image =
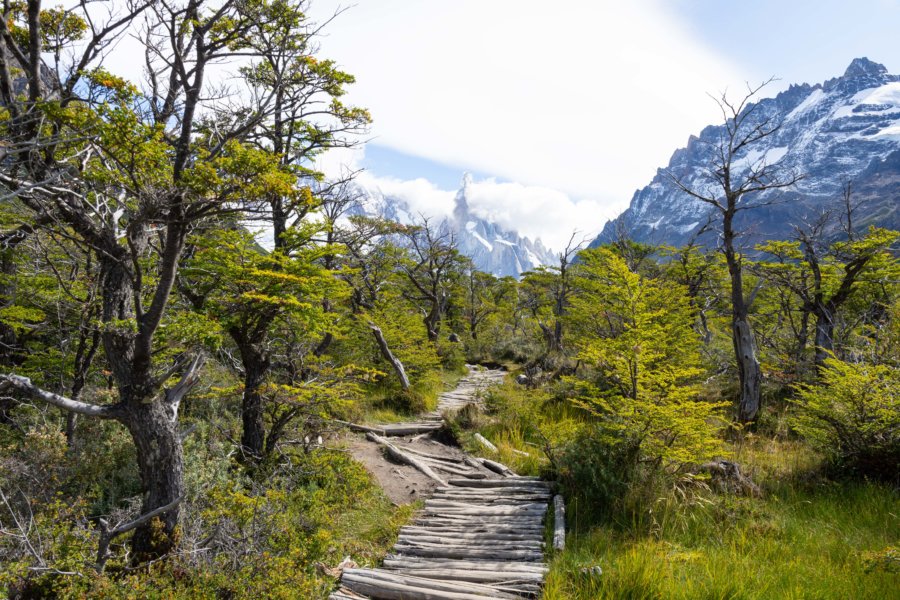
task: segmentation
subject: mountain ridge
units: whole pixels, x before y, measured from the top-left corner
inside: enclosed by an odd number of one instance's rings
[[[778,130],[759,144],[738,155],[735,165],[740,172],[761,161],[800,172],[805,177],[789,190],[781,192],[773,206],[745,212],[741,216],[741,228],[750,231],[752,240],[787,238],[791,233],[791,226],[838,201],[847,182],[851,182],[858,199],[866,203],[867,218],[860,220],[859,225],[900,226],[900,118],[900,76],[889,74],[885,66],[863,57],[854,59],[842,75],[818,84],[794,84],[773,97],[761,99],[745,108],[754,110],[754,120],[771,119],[782,124]],[[693,189],[710,189],[703,171],[709,164],[723,125],[708,125],[697,135],[690,136],[686,146],[675,150],[667,166],[659,169],[650,184],[636,191],[628,208],[615,219],[608,221],[591,246],[611,242],[623,232],[636,241],[658,244],[682,245],[694,236],[710,214],[709,206],[691,197],[677,186],[675,178]]]

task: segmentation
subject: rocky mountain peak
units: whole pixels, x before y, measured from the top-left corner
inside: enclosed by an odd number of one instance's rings
[[[792,235],[792,226],[836,204],[847,181],[852,181],[856,200],[864,202],[864,211],[856,221],[861,228],[871,224],[900,229],[900,76],[889,74],[883,65],[863,57],[854,59],[842,77],[835,77],[823,83],[793,85],[773,98],[762,98],[747,107],[751,113],[746,125],[752,127],[763,120],[780,126],[773,134],[739,152],[734,158],[733,169],[738,177],[754,165],[765,164],[802,174],[804,178],[789,189],[776,190],[777,199],[765,207],[743,213],[741,227],[752,234],[748,244],[766,239],[784,239]],[[710,215],[710,206],[687,195],[671,180],[674,174],[690,189],[711,191],[718,190],[716,183],[707,176],[715,148],[722,135],[722,125],[709,125],[683,147],[675,151],[668,165],[658,171],[653,180],[635,193],[628,209],[607,225],[594,244],[613,241],[619,231],[626,231],[635,241],[678,246],[690,240]],[[714,244],[713,235],[700,243]]]
[[[854,58],[843,75],[844,78],[871,77],[875,77],[886,74],[888,71],[884,65],[870,60],[866,57]]]
[[[519,277],[523,272],[556,262],[556,256],[544,247],[539,239],[533,241],[499,225],[491,220],[477,215],[468,207],[472,186],[472,176],[466,173],[455,196],[455,203],[452,215],[442,220],[439,225],[445,231],[451,232],[456,241],[459,252],[470,258],[478,269],[499,277],[508,276]],[[364,191],[357,213],[385,218],[407,224],[415,222],[417,218],[412,212],[407,202],[401,198],[388,196],[375,192]]]

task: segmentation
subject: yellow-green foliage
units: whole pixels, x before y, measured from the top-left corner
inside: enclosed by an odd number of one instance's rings
[[[864,473],[895,479],[900,475],[900,370],[890,365],[852,363],[831,358],[826,361],[819,383],[798,386],[798,397],[795,403],[796,411],[791,422],[795,430],[838,463]]]
[[[573,300],[570,310],[578,347],[578,358],[596,370],[596,376],[572,381],[576,404],[594,416],[594,435],[601,446],[633,454],[635,461],[674,471],[722,453],[719,414],[724,405],[699,400],[701,367],[698,336],[691,327],[693,318],[684,290],[678,285],[644,277],[630,270],[625,261],[609,250],[602,248],[581,253],[583,263],[577,283],[582,292]]]
[[[27,554],[0,569],[0,587],[26,590],[37,597],[80,598],[285,598],[325,598],[334,585],[334,578],[325,571],[349,555],[361,565],[373,566],[394,540],[398,528],[409,519],[411,508],[395,508],[374,484],[363,468],[343,453],[328,449],[291,455],[292,469],[274,477],[258,490],[236,472],[230,477],[217,476],[215,485],[185,505],[185,534],[192,534],[181,551],[164,562],[129,572],[117,540],[115,555],[102,576],[91,569],[96,549],[96,535],[87,525],[87,513],[84,501],[64,501],[60,496],[35,506],[31,534],[52,572],[28,573],[33,562]],[[1,552],[16,541],[8,539],[0,541]],[[194,545],[200,543],[202,536],[206,550],[196,553]],[[53,574],[52,569],[70,574]]]

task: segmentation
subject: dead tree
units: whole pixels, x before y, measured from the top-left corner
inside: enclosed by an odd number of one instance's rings
[[[756,344],[749,317],[751,302],[744,292],[743,252],[738,240],[742,233],[735,221],[738,213],[774,203],[772,192],[792,186],[803,177],[797,172],[777,164],[768,164],[764,156],[744,166],[739,161],[777,132],[781,124],[772,116],[764,114],[760,104],[753,102],[771,79],[756,87],[748,87],[747,93],[738,101],[732,101],[724,93],[715,99],[724,117],[718,139],[710,144],[710,157],[701,181],[691,185],[680,174],[668,173],[678,188],[693,198],[710,206],[717,216],[721,237],[721,249],[725,257],[730,277],[731,331],[740,384],[740,393],[737,415],[741,422],[755,421],[760,407],[762,374],[756,351]]]

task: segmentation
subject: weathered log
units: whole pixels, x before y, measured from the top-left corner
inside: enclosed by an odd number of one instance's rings
[[[556,495],[553,500],[554,512],[554,524],[553,545],[554,549],[559,550],[564,549],[565,543],[565,505],[561,495]]]
[[[550,489],[550,484],[546,482],[533,480],[525,480],[521,478],[506,478],[502,479],[490,479],[476,482],[465,480],[455,480],[451,479],[448,483],[452,486],[485,488],[498,487],[510,487],[531,488]]]
[[[408,464],[416,468],[429,477],[442,484],[446,485],[443,479],[436,474],[429,466],[412,456],[401,451],[395,446],[386,440],[371,432],[366,434],[366,438],[385,447],[389,455],[393,458],[403,463]]]
[[[426,464],[434,468],[439,469],[452,474],[474,479],[483,479],[487,477],[486,474],[464,469],[444,462],[424,458],[420,459]]]
[[[507,571],[501,571],[450,569],[430,569],[424,568],[415,570],[416,575],[426,578],[449,580],[456,580],[479,583],[502,582],[506,583],[531,582],[542,582],[544,574],[539,572],[527,573],[511,573]]]
[[[380,351],[383,356],[393,367],[400,381],[402,389],[408,391],[411,385],[401,361],[395,357],[385,339],[383,333],[380,328],[373,323],[370,320],[368,324],[379,347]]]
[[[441,494],[436,494],[431,497],[435,499],[452,501],[473,504],[495,505],[500,504],[513,504],[518,505],[537,502],[546,502],[549,498],[537,495],[501,496],[489,496],[491,495],[476,496]]]
[[[503,571],[517,577],[522,573],[545,573],[549,571],[549,567],[542,563],[515,561],[477,561],[446,559],[438,559],[389,555],[384,561],[384,566],[391,568],[399,568],[418,569],[422,568],[437,569],[460,569],[476,571],[480,570],[495,571]]]
[[[402,436],[413,435],[424,433],[430,433],[438,430],[443,427],[443,423],[406,423],[394,425],[382,425],[381,428],[386,436],[398,437]]]
[[[463,486],[453,486],[437,488],[436,492],[457,494],[462,495],[466,494],[477,495],[493,494],[498,495],[536,495],[534,494],[546,495],[548,498],[552,496],[551,490],[545,486],[525,485],[521,486],[511,485],[504,485],[496,486],[486,484],[476,488]],[[489,481],[504,481],[502,480],[492,479]]]
[[[483,458],[476,458],[476,460],[486,468],[505,477],[517,477],[517,475],[509,468],[501,463]]]
[[[400,575],[390,571],[369,569],[352,569],[344,572],[343,579],[348,587],[360,591],[358,585],[347,585],[361,583],[374,584],[387,590],[410,592],[414,590],[422,590],[436,598],[457,598],[448,594],[461,594],[460,599],[467,596],[496,598],[504,600],[517,600],[515,595],[498,591],[495,587],[467,582],[457,582],[451,583],[441,580],[435,580],[409,575]],[[410,595],[403,595],[402,600],[417,597]],[[430,600],[429,596],[422,597]],[[400,588],[409,588],[404,590]]]
[[[401,529],[398,539],[409,538],[419,538],[429,542],[428,538],[434,538],[442,540],[462,542],[467,541],[475,542],[484,541],[537,542],[543,544],[543,536],[536,532],[531,534],[481,532],[473,534],[463,529],[455,531],[437,530],[425,528],[415,528],[411,529]]]
[[[426,452],[421,450],[408,447],[403,447],[402,449],[407,452],[430,459],[451,462],[457,464],[462,464],[466,461],[464,458],[442,455]]]
[[[405,544],[397,544],[394,549],[397,553],[425,557],[456,559],[482,559],[521,560],[537,562],[543,560],[543,553],[538,551],[522,550],[477,549],[467,548],[430,547],[421,545]]]
[[[530,540],[520,539],[510,540],[485,537],[481,538],[459,537],[439,535],[403,534],[398,537],[398,543],[404,543],[413,545],[432,544],[442,547],[454,547],[489,548],[500,548],[529,549],[541,551],[545,545],[542,540]]]
[[[335,419],[334,422],[341,424],[346,426],[353,431],[363,432],[367,433],[369,432],[381,435],[384,435],[384,429],[380,427],[375,427],[358,424]]]
[[[421,527],[413,525],[405,525],[400,528],[399,532],[401,535],[405,533],[419,533],[425,535],[442,535],[460,537],[471,537],[477,539],[482,536],[495,537],[499,539],[510,539],[543,540],[543,535],[527,532],[519,533],[504,529],[494,529],[490,527],[481,527],[475,530],[473,527],[465,526],[442,528],[433,528]]]
[[[499,453],[497,447],[479,433],[475,433],[474,436],[475,440],[477,441],[486,448],[491,451],[495,453]]]

